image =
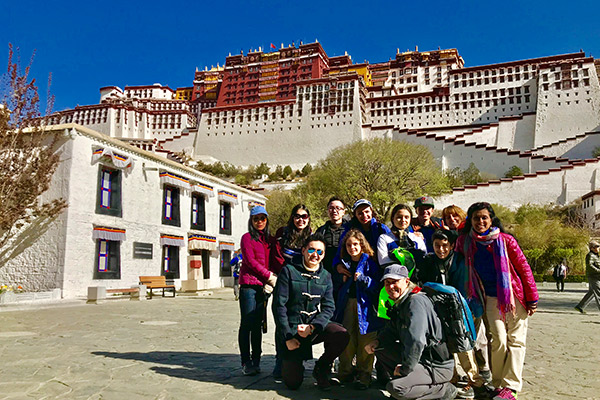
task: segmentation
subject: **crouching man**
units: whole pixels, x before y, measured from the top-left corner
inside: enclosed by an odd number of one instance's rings
[[[313,374],[319,388],[323,390],[329,390],[331,385],[337,383],[330,375],[332,362],[342,353],[349,341],[349,334],[340,324],[329,322],[334,312],[333,286],[330,273],[320,265],[325,253],[325,244],[322,236],[315,234],[308,238],[302,248],[302,262],[298,264],[289,264],[284,267],[279,275],[273,298],[273,310],[276,327],[276,344],[283,360],[282,371],[282,379],[289,389],[298,389],[302,383],[304,370],[303,361],[312,358],[312,345],[324,342],[325,352],[316,363]]]
[[[367,352],[374,353],[388,374],[390,379],[386,387],[394,399],[454,399],[458,390],[449,382],[453,376],[454,364],[453,358],[442,339],[442,326],[431,301],[420,289],[408,279],[408,271],[406,267],[398,264],[392,264],[385,269],[382,279],[387,293],[394,304],[388,312],[390,319],[376,339],[365,347]]]

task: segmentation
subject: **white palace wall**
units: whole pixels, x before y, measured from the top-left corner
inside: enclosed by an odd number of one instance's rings
[[[226,161],[239,166],[257,165],[265,161],[270,165],[290,165],[293,169],[301,168],[307,163],[313,163],[326,157],[332,149],[362,139],[358,85],[354,86],[352,110],[339,111],[332,115],[321,113],[312,114],[310,101],[299,95],[304,100],[287,105],[272,105],[265,103],[253,114],[243,113],[239,110],[232,116],[232,111],[228,111],[228,116],[214,117],[215,112],[208,111],[202,115],[194,143],[194,152],[195,156],[210,155],[222,161]],[[215,118],[228,120],[226,124],[215,125]],[[301,115],[297,116],[300,103],[302,108]],[[257,113],[260,121],[253,120]],[[247,121],[248,114],[252,117],[252,121]],[[244,122],[239,122],[240,116]],[[267,119],[262,118],[266,113]],[[233,117],[235,122],[230,122]],[[279,117],[283,113],[285,117]],[[206,122],[210,119],[211,123]]]
[[[472,204],[479,201],[485,201],[502,205],[514,209],[524,204],[536,204],[540,205],[549,204],[566,205],[598,187],[597,179],[599,167],[597,160],[554,171],[546,172],[532,176],[518,177],[511,179],[505,179],[477,185],[468,185],[448,195],[439,197],[435,202],[442,207],[453,203],[466,210]]]

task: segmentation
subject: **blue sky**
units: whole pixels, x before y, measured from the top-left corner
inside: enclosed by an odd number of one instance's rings
[[[397,48],[427,50],[456,47],[468,66],[479,65],[573,52],[583,49],[588,54],[600,58],[600,1],[437,1],[350,1],[341,2],[277,1],[210,1],[182,2],[109,0],[104,2],[7,0],[0,2],[0,61],[4,72],[9,43],[19,47],[22,60],[27,61],[35,48],[36,54],[32,74],[40,83],[40,92],[45,94],[48,72],[53,74],[52,92],[56,97],[55,110],[99,102],[99,87],[110,85],[121,86],[160,83],[173,87],[191,86],[195,69],[223,63],[228,54],[259,47],[268,48],[271,42],[277,45],[319,40],[330,57],[347,51],[355,62],[382,62],[394,56]]]

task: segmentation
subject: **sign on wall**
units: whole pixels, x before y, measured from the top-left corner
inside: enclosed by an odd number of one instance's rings
[[[133,242],[133,258],[136,259],[152,259],[153,257],[153,245],[150,243]]]

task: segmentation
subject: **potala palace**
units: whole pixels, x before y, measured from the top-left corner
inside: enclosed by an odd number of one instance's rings
[[[600,227],[596,205],[600,192],[600,178],[597,173],[598,159],[592,157],[593,150],[600,145],[600,62],[582,52],[467,67],[456,49],[397,52],[388,62],[354,63],[350,55],[329,57],[319,42],[289,46],[266,52],[260,48],[225,57],[224,65],[195,71],[193,86],[174,89],[158,84],[146,86],[104,87],[100,89],[100,103],[54,114],[54,122],[79,124],[137,147],[174,160],[183,152],[196,159],[225,161],[243,166],[265,162],[271,165],[290,165],[294,168],[317,162],[337,147],[354,141],[380,137],[427,145],[444,169],[465,168],[472,162],[482,171],[501,178],[511,166],[519,166],[525,175],[453,189],[453,193],[439,200],[441,204],[453,203],[465,208],[474,201],[483,199],[513,207],[527,203],[553,203],[562,205],[581,200],[582,212],[595,227]]]

